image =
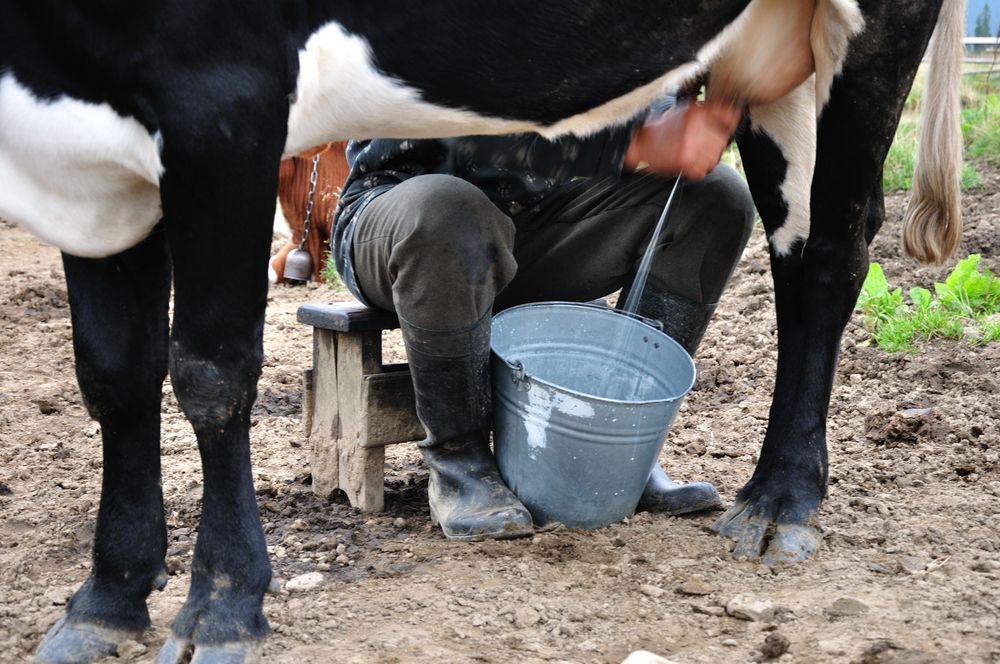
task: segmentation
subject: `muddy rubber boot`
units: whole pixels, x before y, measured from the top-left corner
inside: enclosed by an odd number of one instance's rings
[[[661,322],[665,333],[679,343],[692,357],[701,341],[717,306],[702,304],[648,284],[640,298],[638,312],[644,316]],[[636,510],[677,515],[722,508],[722,503],[718,491],[711,483],[697,482],[683,484],[672,481],[659,463],[654,463]],[[618,299],[623,304],[627,297],[627,288]]]
[[[484,539],[506,539],[532,535],[534,531],[530,513],[503,482],[488,443],[490,394],[489,355],[490,316],[488,312],[481,320],[465,330],[441,332],[420,328],[400,319],[415,394],[416,410],[428,436],[418,445],[430,470],[428,497],[432,520],[439,524],[448,540],[474,541]]]

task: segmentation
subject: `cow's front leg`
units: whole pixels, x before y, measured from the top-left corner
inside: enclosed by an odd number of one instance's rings
[[[821,110],[815,147],[815,171],[809,179],[810,150],[798,141],[809,124],[810,105],[753,112],[753,130],[745,134],[740,144],[751,188],[769,236],[778,326],[778,367],[768,429],[755,473],[738,494],[736,504],[715,523],[716,530],[737,539],[736,556],[762,557],[765,563],[801,560],[813,554],[820,540],[815,520],[828,478],[825,426],[841,334],[850,316],[867,270],[867,244],[882,221],[882,197],[870,195],[881,185],[882,166],[910,86],[937,15],[939,3],[914,3],[908,6],[865,3],[866,33],[854,40],[840,76],[834,82],[826,106]],[[872,63],[892,63],[892,77],[885,77]],[[808,201],[796,197],[809,190]]]
[[[92,416],[100,423],[103,442],[103,483],[95,534],[91,574],[69,602],[65,616],[50,630],[35,655],[39,662],[84,663],[115,653],[119,643],[150,626],[145,599],[152,588],[165,585],[166,528],[163,513],[159,455],[161,387],[167,371],[167,305],[170,287],[170,268],[164,232],[158,227],[143,244],[118,256],[97,260],[63,256],[71,307],[76,369],[83,397]]]
[[[735,557],[762,558],[766,564],[800,561],[812,555],[819,545],[820,535],[816,518],[828,478],[826,418],[842,331],[852,311],[863,276],[867,253],[863,242],[810,242],[802,255],[776,255],[772,247],[772,263],[778,324],[778,368],[768,427],[756,469],[748,483],[738,493],[736,503],[713,525],[718,532],[736,538]]]
[[[170,375],[178,402],[195,431],[204,475],[201,521],[192,563],[190,591],[157,661],[164,664],[192,661],[198,664],[235,664],[253,658],[268,629],[261,602],[272,577],[252,481],[249,436],[250,418],[261,368],[271,214],[276,196],[277,170],[283,136],[261,132],[260,139],[218,149],[189,144],[190,152],[166,136],[166,174],[161,184],[174,270],[175,303],[170,345]]]

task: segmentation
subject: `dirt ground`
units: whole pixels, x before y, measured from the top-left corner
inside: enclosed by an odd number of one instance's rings
[[[263,651],[271,662],[620,662],[632,650],[645,648],[682,663],[746,662],[768,658],[789,662],[1000,662],[1000,344],[978,347],[952,341],[932,342],[917,355],[887,355],[867,345],[858,317],[847,328],[828,421],[832,479],[821,516],[826,536],[817,560],[780,570],[730,558],[731,543],[705,531],[716,514],[674,518],[643,514],[595,533],[555,529],[513,542],[448,543],[430,523],[426,506],[426,473],[412,444],[388,449],[385,513],[363,515],[341,500],[319,498],[310,491],[308,453],[300,426],[302,369],[310,362],[310,332],[295,322],[296,307],[304,302],[347,298],[326,287],[272,288],[265,342],[266,358],[252,434],[257,491],[275,575],[311,587],[267,597],[264,608],[274,630]],[[69,313],[58,253],[0,221],[0,572],[0,661],[26,660],[87,572],[100,486],[100,434],[81,404],[73,372]],[[749,477],[765,430],[776,356],[773,302],[764,238],[757,232],[697,357],[699,375],[660,457],[673,476],[714,482],[728,501]],[[185,595],[200,506],[200,470],[192,431],[179,412],[168,385],[163,411],[164,491],[170,531],[168,588],[150,598],[154,628],[119,653],[124,660],[151,661]],[[980,251],[987,266],[1000,273],[1000,171],[985,169],[984,188],[967,197],[963,255]],[[889,219],[872,252],[895,285],[927,285],[947,273],[902,259],[897,248],[903,199],[889,199]]]

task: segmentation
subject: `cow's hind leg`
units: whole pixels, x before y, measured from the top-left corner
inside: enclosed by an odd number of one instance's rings
[[[778,369],[768,429],[754,475],[738,494],[736,504],[714,524],[718,532],[737,538],[736,557],[763,557],[765,563],[794,561],[809,557],[820,543],[815,520],[828,480],[826,420],[842,330],[850,317],[867,270],[866,226],[870,236],[880,223],[881,199],[872,197],[910,85],[937,14],[937,3],[919,3],[905,6],[868,3],[866,10],[867,31],[855,40],[841,76],[834,83],[829,102],[820,115],[809,225],[795,224],[794,207],[779,187],[791,170],[775,124],[761,132],[749,132],[740,143],[750,182],[769,233],[779,338]]]
[[[172,627],[172,637],[160,652],[158,663],[169,664],[190,661],[196,664],[234,664],[252,659],[269,627],[262,611],[263,597],[272,577],[252,481],[249,436],[251,411],[262,364],[264,315],[267,292],[267,264],[279,158],[283,137],[280,132],[259,132],[260,140],[213,147],[167,137],[166,174],[161,185],[174,271],[175,305],[170,344],[170,374],[177,400],[195,431],[203,468],[204,481],[201,521],[194,553],[189,594]]]
[[[158,227],[150,238],[136,248],[107,259],[64,258],[72,316],[76,369],[82,394],[92,416],[100,423],[103,441],[103,483],[95,534],[91,574],[70,601],[65,616],[50,630],[35,656],[40,662],[83,663],[115,653],[118,643],[137,634],[150,625],[145,599],[152,588],[165,585],[166,528],[163,513],[159,455],[161,387],[167,371],[167,307],[170,285],[170,268],[164,233]]]

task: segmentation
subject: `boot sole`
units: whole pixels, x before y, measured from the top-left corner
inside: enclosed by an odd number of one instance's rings
[[[441,529],[443,535],[450,541],[475,542],[489,540],[506,540],[522,538],[535,535],[535,531],[533,526],[522,530],[515,526],[496,531],[486,533],[464,534],[449,533],[432,508],[431,511],[431,521]]]

